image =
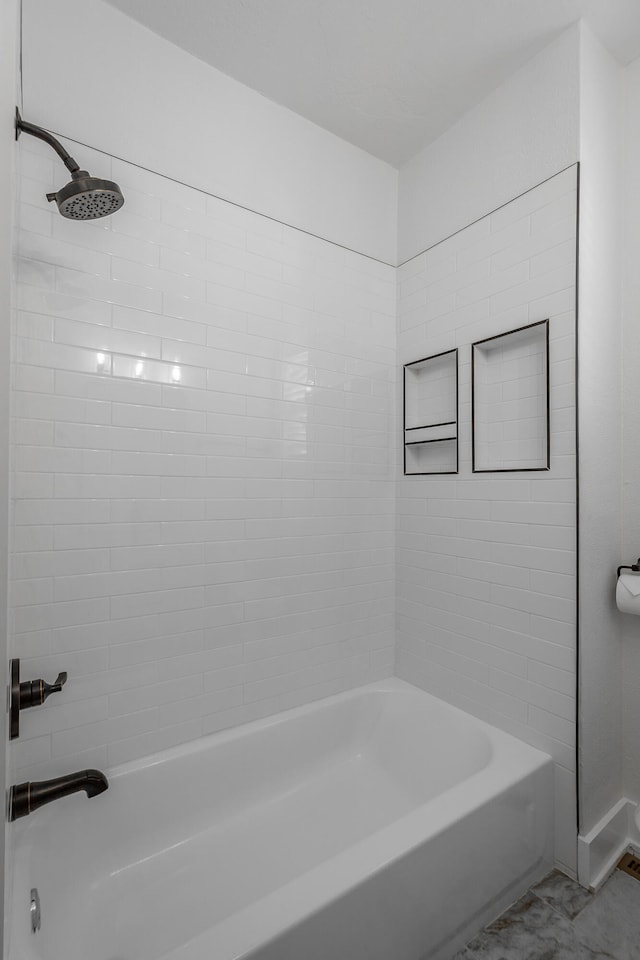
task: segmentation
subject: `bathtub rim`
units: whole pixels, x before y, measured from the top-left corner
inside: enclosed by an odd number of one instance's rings
[[[250,957],[253,950],[275,940],[285,932],[342,897],[367,879],[380,873],[413,851],[526,778],[553,767],[552,758],[539,750],[408,682],[394,677],[364,685],[266,717],[201,737],[196,740],[111,768],[108,772],[110,778],[117,778],[155,767],[179,758],[194,757],[221,744],[232,743],[258,731],[274,729],[299,717],[369,693],[388,693],[435,701],[440,712],[458,717],[488,735],[492,749],[490,758],[484,767],[383,828],[352,844],[338,854],[322,862],[181,944],[158,956],[154,960],[196,960],[212,952],[222,960]],[[28,948],[23,960],[42,960],[35,943],[15,943],[13,949]],[[16,849],[15,877],[28,878],[27,863]],[[25,857],[29,846],[29,828],[39,825],[24,821],[25,832],[20,839]],[[9,958],[17,957],[10,946]]]
[[[528,776],[554,768],[549,755],[407,681],[392,677],[354,688],[253,721],[207,735],[187,744],[176,746],[147,757],[119,765],[109,773],[115,777],[151,767],[174,758],[196,755],[219,744],[232,743],[255,732],[274,729],[301,716],[371,693],[389,693],[435,701],[440,709],[482,730],[491,742],[491,755],[485,766],[405,815],[252,903],[161,956],[156,960],[197,960],[203,949],[219,951],[221,960],[244,957],[253,950],[273,940],[308,916],[339,899],[361,882],[383,871],[421,845],[443,832]],[[250,916],[251,936],[247,932],[247,920]]]
[[[151,768],[173,759],[184,758],[197,754],[215,746],[234,742],[256,732],[276,729],[298,717],[328,709],[333,705],[346,702],[371,693],[396,693],[420,699],[426,698],[436,702],[438,707],[482,730],[490,741],[492,748],[499,744],[516,743],[543,757],[550,755],[506,732],[407,681],[395,677],[391,677],[355,687],[256,719],[207,734],[148,755],[105,768],[108,778],[116,778]],[[493,755],[486,764],[493,764]]]
[[[512,754],[494,758],[501,761],[517,761],[509,775],[495,776],[494,762],[465,780],[449,788],[418,808],[273,891],[181,945],[159,956],[155,960],[200,960],[211,953],[222,960],[251,960],[254,950],[269,944],[310,916],[339,900],[360,884],[381,873],[420,847],[491,802],[528,777],[553,777],[553,762],[550,756],[505,733],[515,749],[525,747],[527,756],[520,759]],[[460,796],[468,784],[465,797]]]

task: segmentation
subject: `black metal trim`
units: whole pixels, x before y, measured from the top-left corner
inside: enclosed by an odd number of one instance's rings
[[[548,467],[511,468],[472,469],[472,473],[494,474],[503,473],[508,473],[549,472],[551,467]]]
[[[455,370],[456,392],[456,473],[457,474],[459,470],[459,367],[458,348],[455,349],[456,357]]]
[[[413,427],[405,427],[405,433],[416,430],[437,428],[436,427],[448,425],[457,425],[457,421],[449,421],[438,423],[426,424]]]
[[[458,439],[455,435],[454,437],[448,437],[436,438],[418,441],[406,441],[404,446],[416,446],[433,443],[444,442],[452,441]]]
[[[471,343],[471,410],[472,432],[472,473],[513,473],[544,472],[550,470],[550,360],[549,341],[550,319],[546,318],[545,320],[539,321],[516,328]],[[476,425],[475,352],[476,348],[492,341],[494,341],[541,326],[545,326],[546,386],[546,466],[523,468],[476,468]]]
[[[576,168],[576,248],[575,293],[574,345],[575,353],[574,365],[575,397],[575,473],[576,495],[576,631],[575,646],[576,652],[575,701],[576,705],[575,716],[576,741],[575,748],[576,823],[577,836],[581,833],[582,821],[580,771],[581,729],[580,716],[582,699],[580,677],[581,661],[580,638],[581,619],[580,614],[580,468],[579,445],[579,326],[580,236],[581,176],[581,164],[577,161]]]
[[[472,472],[475,472],[475,374],[474,351],[474,346],[472,343],[471,350],[471,424],[472,428],[471,435],[472,459]]]
[[[404,442],[406,427],[406,364],[403,367],[403,383],[402,387],[403,409],[403,432],[402,436],[403,442],[403,475],[407,476],[407,469],[406,446]]]
[[[441,476],[458,474],[459,469],[459,349],[455,347],[402,365],[403,366],[403,476]],[[454,354],[455,364],[455,398],[456,420],[413,427],[406,427],[406,369]],[[454,470],[407,472],[407,447],[435,443],[449,443],[455,440],[456,466]],[[456,425],[456,436],[418,441],[406,441],[406,433],[412,430],[426,429],[448,425]]]
[[[432,355],[404,364],[404,368],[412,367],[429,361],[434,360],[447,355],[453,352],[457,352],[457,348],[451,348],[451,349]]]
[[[491,341],[501,339],[507,336],[525,331],[545,324],[549,325],[549,318],[546,319],[505,331],[491,336],[478,341],[474,341],[471,345],[473,347],[478,346]]]
[[[20,658],[13,658],[10,663],[10,701],[9,705],[10,725],[9,740],[19,738],[20,713]]]

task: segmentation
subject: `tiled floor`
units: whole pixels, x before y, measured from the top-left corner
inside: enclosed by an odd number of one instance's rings
[[[453,960],[640,960],[640,882],[617,869],[595,897],[556,870],[538,884],[472,941]]]

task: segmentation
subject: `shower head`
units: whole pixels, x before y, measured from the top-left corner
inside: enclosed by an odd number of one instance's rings
[[[75,220],[84,220],[100,218],[111,214],[118,210],[124,203],[124,198],[119,187],[115,182],[91,177],[87,171],[77,170],[72,173],[72,180],[58,191],[46,195],[50,202],[55,200],[62,216]]]
[[[22,120],[17,107],[15,125],[17,139],[21,132],[27,133],[49,144],[56,152],[72,175],[71,181],[58,191],[46,194],[50,202],[55,200],[62,216],[75,220],[84,220],[95,219],[110,215],[124,205],[124,197],[118,185],[114,182],[93,177],[86,171],[79,168],[79,164],[70,155],[55,137],[42,128]]]

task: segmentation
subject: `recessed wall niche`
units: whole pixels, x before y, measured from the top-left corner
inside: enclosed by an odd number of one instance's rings
[[[498,472],[548,470],[550,466],[549,409],[549,320],[540,322],[472,343],[472,454],[473,472]]]
[[[404,418],[404,475],[426,475],[458,472],[458,349],[448,351],[405,364],[403,370]]]

